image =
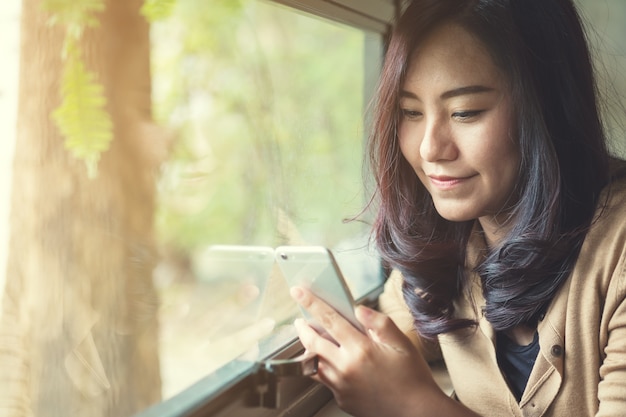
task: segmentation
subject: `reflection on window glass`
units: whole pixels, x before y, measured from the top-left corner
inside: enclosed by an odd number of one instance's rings
[[[152,26],[153,91],[157,119],[173,131],[172,155],[162,169],[157,225],[162,259],[154,277],[161,296],[160,323],[160,352],[165,398],[181,390],[196,380],[256,346],[255,342],[291,322],[297,311],[280,276],[273,267],[257,266],[254,280],[243,280],[244,271],[226,268],[226,274],[215,273],[221,267],[209,248],[215,245],[249,245],[273,247],[283,244],[315,244],[337,249],[340,263],[367,250],[367,228],[362,221],[344,222],[361,212],[366,197],[362,188],[364,81],[364,32],[334,24],[269,3],[252,0],[212,0],[209,7],[197,7],[197,2],[179,1],[171,17]],[[358,273],[345,261],[348,281]],[[260,279],[258,271],[267,271]]]

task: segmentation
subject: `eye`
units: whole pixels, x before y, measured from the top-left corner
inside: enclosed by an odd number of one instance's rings
[[[402,117],[407,120],[417,120],[423,114],[420,112],[415,110],[405,109],[401,109]]]
[[[472,111],[461,111],[455,112],[452,114],[452,118],[453,118],[460,121],[469,121],[478,116],[484,112],[484,110],[474,110]]]

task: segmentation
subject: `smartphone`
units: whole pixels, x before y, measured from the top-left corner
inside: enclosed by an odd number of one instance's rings
[[[336,261],[331,251],[323,246],[281,246],[275,249],[276,261],[287,282],[290,287],[300,286],[307,289],[331,306],[357,329],[365,333],[363,326],[356,318],[354,309],[356,304]],[[325,330],[320,326],[304,308],[300,307],[304,317],[320,334],[326,334]]]

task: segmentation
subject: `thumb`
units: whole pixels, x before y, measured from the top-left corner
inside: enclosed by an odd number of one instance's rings
[[[406,336],[387,315],[364,306],[358,306],[355,311],[357,318],[367,330],[369,334],[376,342],[392,346],[396,349],[403,350],[407,349],[411,344],[409,340]]]

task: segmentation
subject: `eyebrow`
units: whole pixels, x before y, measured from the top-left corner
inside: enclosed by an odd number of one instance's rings
[[[490,87],[479,85],[471,85],[457,88],[447,91],[441,94],[440,98],[444,100],[463,95],[478,94],[492,92],[496,90]],[[409,91],[403,90],[399,93],[401,98],[409,98],[420,99],[417,95]]]

